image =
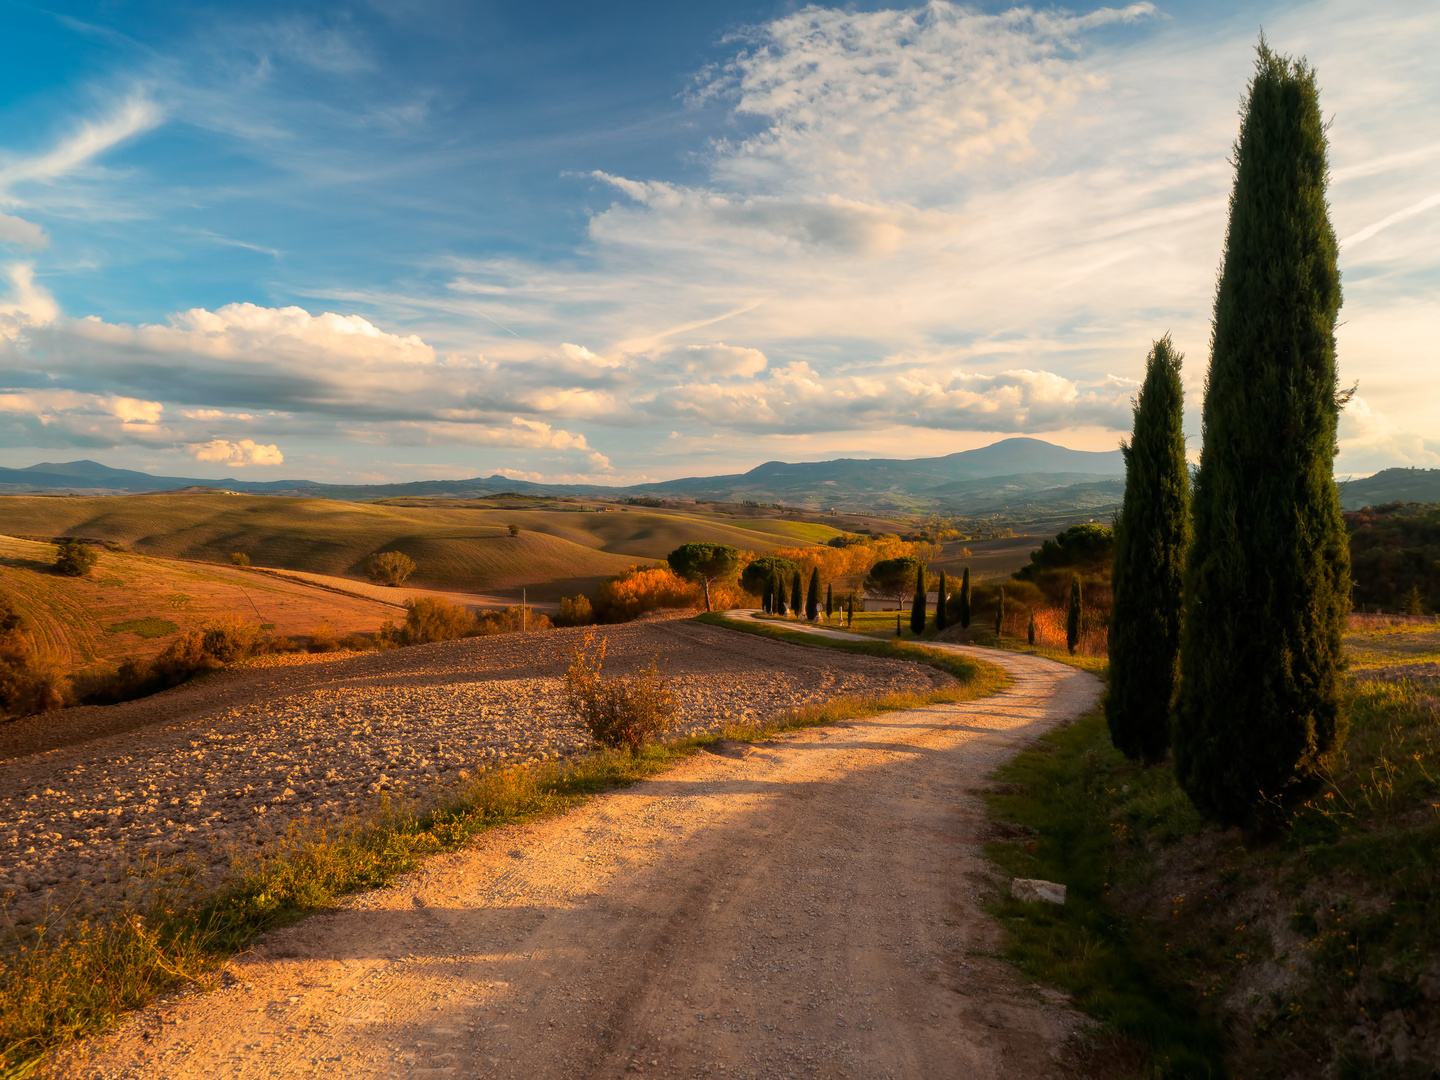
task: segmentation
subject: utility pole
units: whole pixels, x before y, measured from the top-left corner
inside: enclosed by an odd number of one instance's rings
[[[526,588],[522,588],[522,632],[528,631],[528,596]]]

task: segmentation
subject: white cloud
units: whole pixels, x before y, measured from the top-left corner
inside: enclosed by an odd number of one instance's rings
[[[1440,440],[1402,429],[1400,425],[1386,415],[1375,411],[1365,399],[1357,395],[1341,415],[1336,472],[1341,473],[1351,472],[1365,474],[1393,466],[1410,466],[1440,469]]]
[[[15,201],[9,190],[22,182],[47,182],[68,174],[118,144],[159,124],[163,118],[162,110],[152,101],[137,95],[125,100],[107,117],[82,123],[75,132],[44,153],[16,159],[0,164],[0,201]]]
[[[197,461],[221,464],[231,467],[242,467],[247,465],[270,466],[281,465],[285,459],[276,445],[260,445],[249,439],[230,441],[217,439],[201,444],[193,445],[188,448],[190,453]]]
[[[34,269],[32,264],[15,264],[7,268],[6,273],[10,280],[11,289],[9,299],[0,299],[0,338],[16,338],[25,328],[44,326],[52,322],[59,316],[59,306],[45,289],[34,282]]]
[[[10,243],[25,247],[42,248],[48,245],[49,240],[43,228],[19,217],[0,212],[0,243]]]
[[[764,353],[757,349],[727,345],[723,341],[712,344],[683,346],[668,351],[668,356],[678,362],[685,374],[716,378],[746,378],[755,376],[767,369],[768,361]]]

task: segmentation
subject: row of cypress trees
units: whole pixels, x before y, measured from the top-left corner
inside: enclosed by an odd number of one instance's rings
[[[1339,391],[1334,332],[1341,297],[1336,241],[1326,207],[1327,140],[1313,67],[1271,52],[1262,37],[1233,159],[1235,175],[1224,254],[1216,293],[1200,462],[1191,483],[1182,434],[1181,358],[1167,336],[1154,343],[1134,412],[1134,434],[1124,449],[1128,480],[1116,531],[1107,720],[1115,746],[1133,758],[1159,762],[1172,744],[1177,779],[1202,814],[1223,824],[1272,823],[1288,798],[1311,788],[1346,734],[1340,691],[1342,626],[1348,609],[1349,555],[1333,470],[1339,414],[1350,394]]]

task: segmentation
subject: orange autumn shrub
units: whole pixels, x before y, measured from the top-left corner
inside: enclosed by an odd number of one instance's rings
[[[700,584],[678,577],[669,566],[634,566],[601,584],[592,603],[595,622],[616,623],[629,621],[649,612],[662,609],[683,609],[704,610],[704,593]],[[720,582],[711,585],[712,608],[717,612],[731,608],[758,606],[758,598],[746,593],[734,582]]]

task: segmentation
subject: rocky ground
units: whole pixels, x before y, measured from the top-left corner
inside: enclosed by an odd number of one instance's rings
[[[237,852],[260,853],[293,828],[352,818],[388,791],[422,799],[489,767],[558,758],[594,745],[564,711],[560,677],[583,631],[570,630],[480,638],[373,654],[223,672],[150,699],[107,708],[76,709],[0,729],[0,885],[10,920],[22,927],[66,913],[70,917],[113,908],[142,886],[133,875],[137,867],[158,856],[191,864],[204,876],[225,873]],[[808,649],[698,624],[685,618],[664,618],[602,630],[609,643],[606,672],[632,672],[656,655],[672,683],[680,706],[679,733],[710,731],[739,720],[759,720],[801,704],[840,696],[929,689],[948,678],[914,665]]]

